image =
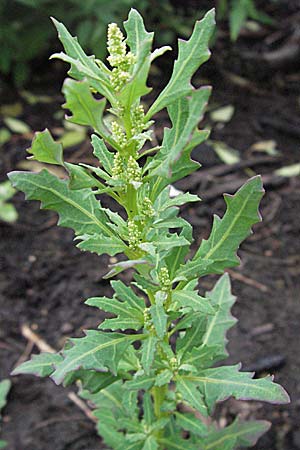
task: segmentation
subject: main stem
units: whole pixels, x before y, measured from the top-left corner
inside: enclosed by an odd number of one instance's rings
[[[162,411],[162,406],[166,398],[166,395],[168,391],[168,385],[162,386],[155,386],[151,389],[151,393],[153,398],[153,402],[154,412],[157,421],[169,414]],[[128,215],[130,219],[134,217],[138,213],[138,208],[136,191],[133,186],[127,185],[127,194],[124,205]],[[131,128],[130,107],[126,106],[125,111],[123,117],[123,123],[125,130],[128,141],[131,137]],[[151,267],[142,265],[138,267],[136,267],[140,273],[148,273],[150,268]],[[157,439],[162,438],[165,430],[161,429],[154,432]],[[148,296],[151,304],[155,304],[155,297],[153,293],[149,291]]]
[[[166,395],[168,387],[167,388],[167,385],[161,387],[155,386],[152,388],[152,392],[154,407],[154,412],[157,420],[161,419],[161,418],[166,416],[167,414],[162,411],[162,405],[165,400]],[[163,438],[164,430],[162,429],[155,431],[155,435],[157,439]]]

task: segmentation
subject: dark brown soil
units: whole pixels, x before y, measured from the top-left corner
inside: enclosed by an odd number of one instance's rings
[[[211,138],[223,141],[240,151],[243,160],[262,158],[257,164],[215,176],[210,171],[223,164],[206,145],[195,150],[195,158],[204,163],[198,178],[192,176],[180,182],[179,187],[201,194],[203,202],[196,206],[184,208],[183,213],[195,227],[195,237],[197,242],[208,235],[213,213],[223,214],[224,203],[220,194],[223,189],[230,193],[248,177],[255,173],[261,173],[266,181],[267,191],[262,204],[263,223],[256,226],[255,233],[240,247],[241,266],[232,273],[233,289],[238,298],[233,314],[240,320],[230,334],[230,363],[242,361],[244,368],[257,371],[258,375],[272,373],[291,395],[292,404],[285,406],[270,406],[258,403],[229,401],[217,408],[223,424],[238,413],[245,418],[262,418],[272,421],[273,427],[255,448],[259,450],[300,450],[299,416],[300,412],[300,364],[299,341],[300,306],[299,298],[300,286],[300,185],[299,178],[282,179],[273,174],[275,169],[299,161],[300,133],[300,126],[299,96],[300,92],[300,70],[267,72],[259,82],[251,75],[246,86],[240,87],[224,67],[225,63],[216,57],[205,73],[214,89],[211,105],[234,104],[235,112],[232,120],[223,127],[215,127]],[[0,379],[7,377],[20,359],[38,350],[29,348],[21,333],[21,324],[27,324],[53,347],[60,349],[68,336],[80,335],[82,329],[96,327],[101,319],[101,314],[84,305],[83,301],[90,296],[110,294],[109,284],[101,279],[108,262],[108,258],[82,253],[74,247],[72,231],[55,227],[55,214],[39,210],[38,202],[24,202],[24,196],[20,193],[13,199],[20,215],[18,222],[11,226],[1,223],[0,260],[0,309],[1,313],[0,334]],[[54,385],[51,381],[27,376],[19,376],[12,379],[13,385],[3,417],[2,437],[8,441],[8,450],[95,450],[104,448],[94,430],[94,426],[68,398],[68,390]],[[15,136],[3,151],[1,177],[23,159],[28,142]],[[47,106],[26,107],[26,120],[35,130],[54,123]],[[253,154],[248,150],[254,142],[274,139],[281,154],[274,162],[266,161],[266,154]],[[215,279],[209,278],[201,280],[201,290],[210,289]],[[240,63],[241,59],[236,64],[236,75],[241,76]]]

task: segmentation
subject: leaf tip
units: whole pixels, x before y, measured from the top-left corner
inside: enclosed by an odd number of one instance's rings
[[[51,16],[50,15],[50,19],[54,25],[57,30],[58,31],[59,31],[59,27],[62,25],[55,17]]]
[[[279,394],[278,399],[275,399],[274,403],[277,404],[289,404],[291,401],[291,399],[288,393],[287,392],[281,385],[277,384],[276,385],[278,386]],[[269,402],[272,403],[274,402]]]
[[[21,374],[22,372],[18,370],[20,368],[18,367],[14,368],[10,373],[10,376],[15,376]]]

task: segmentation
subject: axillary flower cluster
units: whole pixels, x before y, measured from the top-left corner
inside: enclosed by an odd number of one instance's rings
[[[151,131],[146,132],[154,121],[145,121],[145,112],[143,106],[138,99],[135,104],[131,105],[128,111],[120,104],[110,110],[117,120],[112,120],[110,125],[113,139],[118,144],[118,148],[115,154],[112,172],[112,176],[116,181],[121,183],[124,195],[136,196],[136,190],[142,185],[142,169],[138,163],[140,146],[147,140],[151,138]],[[110,76],[111,84],[115,92],[116,96],[129,81],[133,74],[136,61],[136,56],[131,51],[127,51],[124,35],[115,22],[108,25],[107,48],[109,55],[107,59],[112,68]],[[149,197],[145,196],[140,199],[139,217],[134,217],[134,211],[127,211],[129,217],[128,222],[128,242],[131,249],[135,250],[142,237],[142,229],[147,222],[147,218],[151,218],[154,214],[153,206]]]

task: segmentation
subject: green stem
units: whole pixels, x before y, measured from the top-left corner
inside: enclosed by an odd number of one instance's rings
[[[154,403],[154,412],[157,419],[159,419],[163,416],[162,415],[161,407],[164,400],[165,394],[165,386],[160,387],[156,386],[154,386],[152,391]]]
[[[128,140],[132,137],[131,130],[131,121],[130,112],[130,108],[129,108],[124,111],[123,120],[123,122],[126,134]]]
[[[129,219],[132,219],[137,213],[137,200],[136,189],[130,184],[128,184],[127,187],[126,206],[126,211]]]
[[[168,413],[162,411],[162,405],[165,399],[168,387],[167,386],[163,386],[159,387],[155,385],[152,389],[152,393],[154,405],[154,412],[157,420],[161,419],[161,418],[166,416]],[[155,432],[155,436],[158,440],[164,437],[164,431],[165,430],[161,429],[156,431]]]

